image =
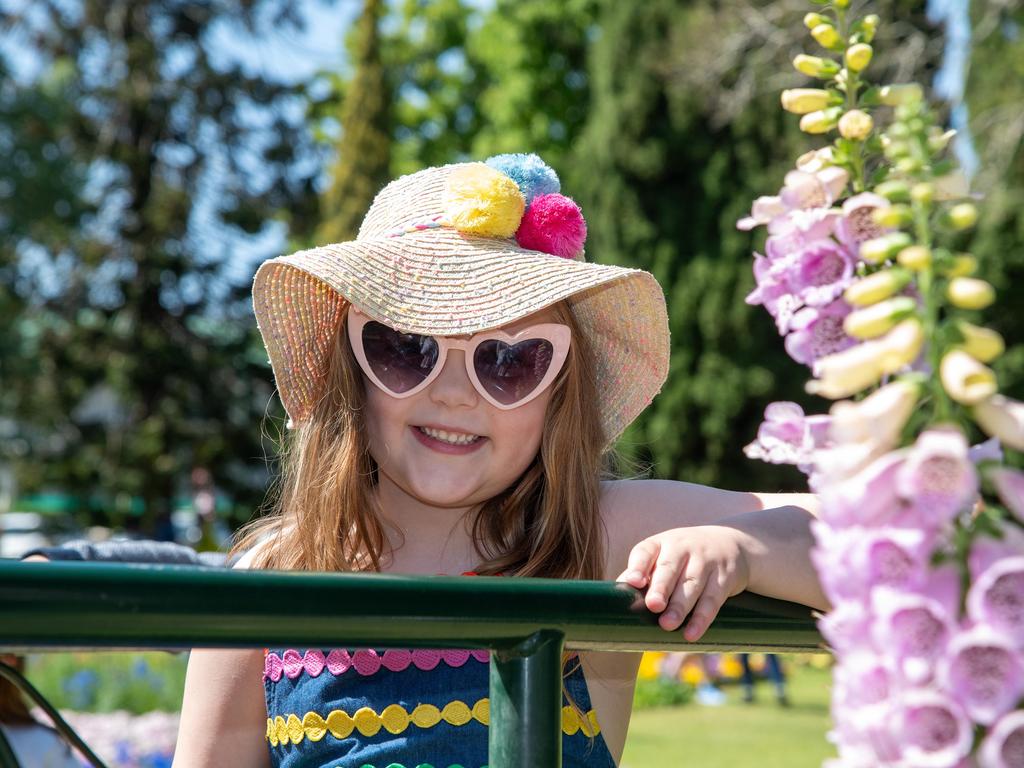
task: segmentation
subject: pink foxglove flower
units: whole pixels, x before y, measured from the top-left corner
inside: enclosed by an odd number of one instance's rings
[[[946,657],[939,668],[939,676],[945,689],[959,702],[969,716],[979,723],[988,725],[1013,708],[1024,691],[1024,669],[1021,657],[1008,639],[988,625],[980,624],[955,635],[949,644]]]
[[[784,279],[790,290],[802,303],[811,306],[824,306],[840,296],[852,280],[855,263],[855,259],[851,253],[830,239],[822,239],[808,243],[800,249],[790,254],[781,264],[784,270]]]
[[[822,505],[821,520],[831,526],[839,528],[857,525],[870,526],[881,526],[890,524],[902,510],[903,505],[897,493],[897,478],[904,461],[905,452],[891,452],[873,461],[861,471],[843,482],[829,484],[822,488]]]
[[[865,638],[870,637],[869,630],[872,617],[864,605],[855,601],[837,601],[832,610],[819,619],[818,626],[829,647],[842,656],[865,648]]]
[[[754,201],[750,215],[739,220],[736,225],[741,231],[749,231],[758,226],[767,224],[775,217],[783,214],[787,209],[779,196],[761,196]]]
[[[917,509],[919,519],[926,525],[938,527],[974,504],[978,494],[978,478],[976,469],[968,456],[968,443],[959,428],[930,428],[921,434],[909,452],[905,463],[899,473],[898,485],[900,496]]]
[[[830,208],[818,208],[807,210],[792,210],[771,220],[768,226],[769,236],[765,242],[766,254],[773,261],[784,258],[797,251],[809,243],[829,238],[833,234],[836,221],[840,214]]]
[[[1020,648],[1024,648],[1024,555],[1001,558],[984,570],[975,580],[968,591],[966,603],[968,615],[973,622],[989,624],[998,631],[1005,633]]]
[[[986,474],[995,487],[1000,498],[1009,510],[1020,522],[1024,524],[1024,473],[1007,467],[997,467],[989,470]]]
[[[983,741],[979,751],[979,760],[982,768],[1015,768],[1024,764],[1024,710],[1017,710],[1002,717],[991,729]]]
[[[833,697],[838,699],[843,709],[850,707],[858,709],[869,706],[883,705],[890,701],[897,692],[899,684],[886,662],[879,655],[864,650],[847,653],[835,668],[833,680]]]
[[[765,419],[759,428],[757,440],[746,446],[743,452],[750,458],[777,464],[791,464],[802,466],[807,464],[818,440],[822,439],[827,429],[827,416],[805,416],[802,408],[796,403],[784,401],[769,404],[765,411]]]
[[[842,208],[842,216],[837,220],[835,229],[837,238],[848,248],[855,253],[859,252],[860,245],[865,241],[879,237],[891,230],[874,223],[873,212],[878,208],[887,208],[891,206],[888,200],[874,193],[862,193],[849,198],[845,201]]]
[[[791,209],[805,209],[828,208],[837,200],[846,187],[849,177],[847,170],[836,166],[828,166],[816,171],[794,170],[787,173],[780,195],[782,203]]]
[[[904,762],[900,765],[922,768],[943,768],[954,765],[968,755],[972,747],[973,731],[971,722],[961,707],[953,699],[931,690],[916,690],[904,694],[899,703],[899,716],[896,727],[900,735]]]
[[[794,314],[800,306],[800,301],[791,293],[784,274],[784,269],[772,263],[771,259],[756,253],[753,268],[756,284],[754,290],[745,298],[746,303],[752,305],[763,305],[775,320],[779,333],[784,334],[788,332],[790,323]]]
[[[995,538],[988,535],[977,535],[972,542],[967,562],[972,582],[976,582],[981,575],[991,566],[1002,559],[1024,555],[1024,531],[1012,524],[1003,524],[999,530],[1000,538]]]
[[[857,342],[847,335],[843,328],[843,321],[852,309],[842,298],[838,298],[822,307],[804,307],[794,314],[789,324],[790,333],[785,337],[785,347],[787,352],[795,361],[812,366],[817,359],[847,349]]]
[[[926,589],[918,593],[906,592],[883,586],[872,589],[871,610],[875,617],[871,628],[875,645],[893,660],[894,668],[911,685],[925,684],[931,680],[935,663],[942,655],[956,628],[959,605],[959,576],[954,568],[934,570]]]

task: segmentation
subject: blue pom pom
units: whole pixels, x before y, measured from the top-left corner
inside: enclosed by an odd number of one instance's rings
[[[560,192],[560,182],[555,171],[534,153],[507,153],[490,157],[484,162],[489,166],[507,175],[516,182],[528,205],[537,196]]]

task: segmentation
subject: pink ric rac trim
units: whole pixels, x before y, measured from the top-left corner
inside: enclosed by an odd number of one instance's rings
[[[310,675],[317,678],[325,668],[336,677],[351,669],[364,676],[374,675],[383,667],[393,672],[404,671],[411,664],[423,671],[433,670],[442,661],[452,667],[461,667],[471,658],[481,663],[489,663],[489,652],[485,650],[470,650],[390,649],[381,654],[371,649],[359,649],[351,654],[346,649],[332,649],[326,657],[320,649],[307,650],[303,656],[295,649],[287,649],[281,657],[274,653],[267,653],[265,657],[264,679],[279,682],[283,674],[292,679],[298,677],[304,670]]]

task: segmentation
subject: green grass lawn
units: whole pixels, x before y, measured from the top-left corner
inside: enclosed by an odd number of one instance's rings
[[[743,704],[739,685],[722,687],[729,701],[721,707],[703,706],[695,702],[680,707],[639,710],[634,712],[620,768],[807,768],[820,766],[825,758],[836,755],[834,747],[824,739],[830,727],[829,706],[830,671],[795,665],[784,660],[790,705],[785,709],[776,704],[772,687],[768,681],[759,681],[755,704]]]

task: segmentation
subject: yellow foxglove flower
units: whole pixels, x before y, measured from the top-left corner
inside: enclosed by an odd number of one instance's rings
[[[827,49],[831,49],[836,47],[840,43],[841,39],[834,26],[828,23],[823,23],[816,26],[810,30],[811,36],[823,47]]]
[[[918,271],[924,270],[930,266],[932,262],[932,253],[930,249],[924,246],[918,245],[913,245],[902,249],[897,255],[897,260],[899,264],[911,270]]]
[[[854,72],[859,72],[863,70],[870,64],[873,54],[873,50],[871,46],[865,43],[858,43],[848,48],[845,55],[845,60],[847,68]]]
[[[838,125],[840,134],[845,138],[851,140],[862,140],[868,137],[873,129],[874,125],[873,120],[869,114],[861,110],[854,109],[846,112],[839,120]]]
[[[834,404],[830,410],[829,437],[835,444],[857,443],[876,439],[888,448],[895,445],[918,400],[921,388],[918,384],[907,381],[895,381],[880,388],[859,402],[841,401]]]
[[[997,392],[997,385],[994,372],[962,350],[954,349],[944,356],[940,364],[940,378],[944,389],[952,399],[966,405],[975,405],[987,399]]]
[[[895,232],[865,241],[860,245],[859,254],[862,260],[872,264],[879,263],[893,257],[898,252],[912,243],[910,236],[902,232]]]
[[[889,331],[900,321],[914,312],[917,306],[916,302],[910,297],[895,297],[853,312],[845,317],[843,327],[847,335],[859,339],[869,339],[877,337]]]
[[[920,353],[924,343],[924,331],[920,321],[915,318],[907,318],[897,325],[885,336],[877,341],[884,346],[885,352],[881,365],[883,375],[893,374],[916,360]]]
[[[911,276],[906,270],[895,268],[877,272],[860,279],[849,286],[844,293],[844,299],[853,306],[868,306],[888,298],[903,288],[910,282]]]
[[[977,423],[989,436],[998,438],[1003,444],[1020,451],[1024,451],[1024,403],[996,394],[973,407],[972,413]]]
[[[803,21],[804,24],[808,30],[812,29],[822,24],[829,24],[829,19],[821,14],[813,12],[809,12],[804,16]]]
[[[840,352],[818,359],[814,365],[815,379],[807,383],[806,390],[810,393],[833,399],[849,397],[876,383],[883,375],[881,364],[885,351],[880,342],[866,342]]]
[[[790,89],[782,91],[781,98],[782,107],[789,112],[801,115],[825,109],[828,105],[830,95],[828,91],[821,89],[799,88],[801,89]]]
[[[804,115],[801,119],[799,126],[802,131],[813,134],[819,134],[827,132],[836,126],[842,108],[830,108],[828,109],[815,111]]]
[[[879,91],[879,98],[882,103],[889,106],[895,106],[923,100],[923,91],[920,85],[916,83],[909,83],[907,84],[895,84],[883,86]]]
[[[821,79],[827,79],[835,76],[840,70],[838,63],[832,60],[803,54],[799,54],[793,60],[793,66],[801,73],[811,77],[815,77]]]
[[[951,303],[958,308],[967,309],[982,309],[992,304],[995,298],[994,288],[987,282],[980,279],[968,277],[954,277],[949,283],[947,290],[947,295]]]
[[[997,359],[1005,350],[1005,343],[1003,338],[998,332],[960,320],[956,324],[957,329],[963,337],[963,341],[960,346],[967,353],[980,362],[987,363]]]

